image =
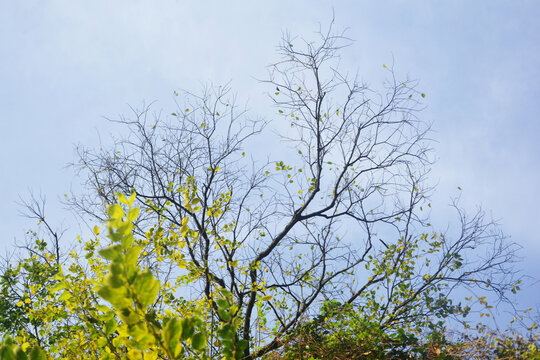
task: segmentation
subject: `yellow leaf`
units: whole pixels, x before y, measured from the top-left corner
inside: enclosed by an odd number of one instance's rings
[[[99,235],[100,231],[99,227],[96,225],[95,227],[94,225],[93,232],[95,235]]]
[[[141,352],[138,350],[133,349],[128,351],[128,358],[131,359],[137,359],[141,358]]]
[[[274,297],[271,295],[267,295],[263,297],[262,300],[263,301],[268,301],[272,299]]]

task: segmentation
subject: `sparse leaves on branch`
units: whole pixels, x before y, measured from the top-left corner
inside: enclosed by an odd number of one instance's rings
[[[489,293],[504,301],[520,282],[513,268],[515,248],[481,210],[469,216],[455,203],[457,226],[441,234],[429,221],[429,167],[432,161],[428,124],[418,117],[426,96],[415,80],[397,78],[392,67],[383,66],[388,77],[383,90],[377,92],[339,68],[339,52],[351,41],[329,29],[312,42],[285,36],[278,51],[282,59],[268,68],[269,97],[277,109],[274,122],[256,119],[238,105],[228,86],[207,88],[200,94],[175,92],[177,107],[164,118],[147,108],[133,111],[133,117],[116,120],[126,130],[111,148],[95,150],[79,148],[80,161],[76,166],[85,180],[86,193],[71,196],[70,204],[84,217],[106,225],[110,244],[103,244],[101,227],[93,227],[93,238],[84,243],[84,250],[57,264],[52,284],[39,275],[13,292],[12,282],[20,281],[21,268],[30,273],[44,262],[28,259],[5,271],[2,291],[23,304],[17,308],[1,302],[12,315],[22,313],[33,326],[11,327],[4,323],[3,331],[17,337],[16,342],[36,344],[63,358],[212,358],[243,359],[270,358],[292,345],[328,331],[317,315],[331,313],[361,332],[370,332],[397,351],[406,351],[426,334],[441,331],[449,317],[465,324],[470,311],[490,311],[487,301],[477,300]],[[267,126],[272,126],[290,150],[285,157],[269,160],[277,153],[257,145]],[[477,295],[469,300],[458,298],[457,288]],[[37,287],[48,291],[32,293]]]

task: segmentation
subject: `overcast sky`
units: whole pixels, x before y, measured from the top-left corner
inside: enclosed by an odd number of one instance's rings
[[[266,65],[276,60],[275,49],[284,30],[306,37],[312,36],[319,23],[328,24],[334,10],[337,29],[349,28],[348,36],[356,41],[343,54],[342,67],[358,72],[362,79],[377,87],[385,78],[382,64],[394,62],[396,74],[421,80],[419,89],[427,94],[426,108],[420,116],[433,124],[437,162],[432,173],[434,181],[440,183],[433,202],[443,208],[458,193],[457,186],[461,186],[463,204],[472,211],[480,205],[500,221],[503,230],[523,246],[523,270],[536,278],[540,277],[540,239],[538,233],[540,194],[540,124],[537,110],[540,100],[540,2],[534,1],[377,1],[149,1],[26,1],[0,1],[0,229],[0,248],[7,248],[33,224],[18,216],[17,198],[33,191],[48,196],[49,220],[69,226],[74,220],[61,211],[59,199],[80,182],[66,164],[75,160],[74,145],[79,144],[93,147],[116,131],[104,118],[129,113],[129,106],[157,100],[156,107],[167,112],[173,106],[172,91],[180,88],[197,91],[204,82],[223,83],[229,80],[241,99],[250,100],[251,112],[265,115],[271,113],[263,95],[265,88],[254,79],[264,77]],[[524,292],[530,305],[540,296],[539,284]]]

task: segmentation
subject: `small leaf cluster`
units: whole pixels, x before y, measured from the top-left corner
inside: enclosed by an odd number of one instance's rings
[[[107,231],[111,244],[98,252],[101,257],[86,257],[95,278],[88,278],[84,267],[78,263],[78,258],[75,253],[65,273],[60,265],[50,277],[52,282],[39,287],[44,294],[38,302],[22,301],[22,306],[16,307],[25,316],[41,326],[38,334],[33,334],[23,329],[18,331],[14,341],[7,337],[1,346],[0,359],[48,359],[54,357],[69,359],[147,359],[152,360],[160,358],[175,359],[208,359],[208,323],[205,319],[204,309],[215,305],[220,321],[214,331],[215,345],[224,359],[241,359],[248,342],[238,338],[237,332],[243,320],[230,292],[224,289],[217,291],[212,299],[185,304],[179,302],[176,307],[164,308],[158,306],[160,294],[168,298],[175,289],[160,283],[149,268],[141,269],[142,251],[141,241],[134,238],[133,232],[139,209],[133,206],[136,194],[132,193],[129,199],[119,193],[119,203],[108,207]],[[97,237],[101,232],[98,227],[94,227],[93,232],[96,238],[86,244],[85,249],[88,253],[94,253],[100,241]],[[182,236],[189,231],[186,220],[179,231]],[[162,241],[165,236],[163,231],[159,231],[158,240]],[[19,273],[11,271],[15,278]],[[179,233],[175,239],[179,242]],[[112,306],[107,306],[103,300]]]
[[[25,344],[21,347],[16,344],[12,339],[8,338],[0,345],[0,360],[47,360],[46,354],[43,350],[36,346],[30,347],[28,343]]]

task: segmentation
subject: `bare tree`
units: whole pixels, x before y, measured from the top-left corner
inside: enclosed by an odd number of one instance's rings
[[[201,95],[182,93],[176,112],[169,116],[151,113],[150,107],[133,111],[134,117],[114,120],[125,125],[126,132],[112,148],[97,151],[80,148],[78,167],[86,180],[87,193],[70,200],[81,213],[103,219],[105,206],[114,202],[114,194],[135,191],[144,215],[137,224],[137,230],[149,240],[154,232],[171,232],[185,225],[184,218],[195,232],[183,239],[184,248],[165,235],[160,243],[148,242],[147,262],[162,279],[169,280],[182,275],[177,261],[156,261],[156,256],[178,252],[189,262],[189,270],[201,275],[191,283],[194,297],[202,295],[210,301],[217,289],[227,289],[233,294],[243,326],[238,336],[250,343],[244,354],[246,359],[257,358],[281,346],[281,340],[320,307],[321,302],[329,299],[356,305],[382,327],[415,322],[424,323],[448,314],[463,315],[468,310],[451,303],[450,296],[458,286],[476,287],[495,291],[502,299],[512,280],[513,247],[481,211],[469,218],[457,206],[460,229],[449,234],[436,234],[421,207],[428,207],[430,154],[429,125],[417,117],[424,97],[413,80],[398,81],[391,67],[386,67],[389,79],[382,94],[339,71],[339,50],[350,42],[343,34],[334,34],[331,30],[319,33],[317,41],[310,42],[285,35],[278,50],[283,60],[271,66],[267,82],[274,90],[269,94],[278,111],[284,141],[291,149],[286,160],[254,161],[273,154],[256,148],[246,157],[246,144],[261,135],[266,121],[250,118],[246,110],[237,106],[228,86],[205,89]]]

